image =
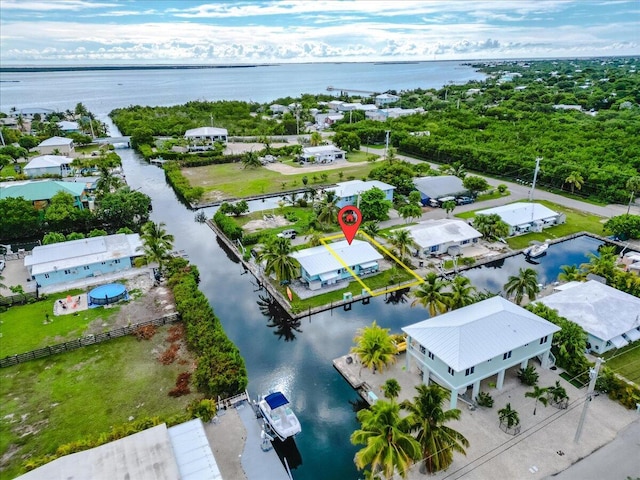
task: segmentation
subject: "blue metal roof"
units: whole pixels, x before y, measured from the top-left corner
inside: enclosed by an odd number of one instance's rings
[[[275,392],[265,396],[265,400],[269,406],[272,410],[281,406],[288,404],[289,402],[284,395],[280,392]]]

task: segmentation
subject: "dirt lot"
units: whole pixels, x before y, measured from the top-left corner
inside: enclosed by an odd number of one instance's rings
[[[278,227],[291,225],[292,223],[284,218],[283,216],[275,216],[272,218],[265,218],[258,220],[253,220],[245,224],[243,228],[245,232],[250,233],[266,229],[274,228]]]
[[[175,312],[175,303],[171,290],[165,286],[155,286],[153,280],[147,275],[142,275],[131,279],[127,281],[126,285],[130,295],[131,301],[123,305],[116,316],[106,321],[99,319],[90,324],[86,334],[95,334],[103,332],[106,329],[112,329],[142,322],[156,318],[162,317],[164,315]]]

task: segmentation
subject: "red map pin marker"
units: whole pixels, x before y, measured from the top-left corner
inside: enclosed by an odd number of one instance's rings
[[[345,237],[349,245],[351,244],[357,232],[362,220],[362,215],[359,209],[353,206],[345,206],[338,212],[338,221]]]

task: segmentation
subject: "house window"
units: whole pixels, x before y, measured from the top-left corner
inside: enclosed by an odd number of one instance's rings
[[[90,267],[86,265],[82,268],[84,268],[84,270],[89,270],[90,268]]]
[[[462,241],[462,245],[464,245],[470,243],[470,240],[467,239]]]
[[[548,336],[546,336],[540,339],[540,344],[543,344],[547,342],[548,338]]]
[[[430,246],[430,251],[433,252],[437,252],[439,249],[439,245],[435,245],[431,247]]]
[[[465,376],[469,376],[469,375],[474,373],[475,369],[475,367],[470,367],[472,368],[467,368],[465,371]]]
[[[510,351],[506,353],[503,356],[503,360],[505,360],[511,358],[512,354],[512,351]]]
[[[428,355],[429,358],[433,360],[435,359],[435,357],[433,353],[431,352],[429,352]]]
[[[426,352],[426,348],[422,345],[420,345],[419,350],[420,348],[420,353],[425,354]]]
[[[107,263],[105,262],[101,262],[102,265],[105,265]]]
[[[71,270],[64,270],[64,274],[66,275],[71,274]]]
[[[452,376],[454,376],[454,372],[455,373],[453,369],[450,367],[448,367],[448,373]]]
[[[120,259],[118,259],[114,260],[115,265],[116,264],[119,264],[120,263]]]
[[[44,274],[44,277],[48,279],[49,277],[50,279],[49,275],[50,274]]]

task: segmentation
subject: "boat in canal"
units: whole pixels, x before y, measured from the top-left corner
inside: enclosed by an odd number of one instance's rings
[[[263,417],[265,422],[276,436],[283,441],[296,435],[301,432],[301,426],[296,415],[290,407],[290,403],[282,392],[274,392],[262,397],[258,403],[258,407]]]
[[[525,256],[529,258],[537,258],[543,256],[546,252],[549,247],[548,240],[543,243],[539,244],[535,244],[531,246],[524,250]]]

